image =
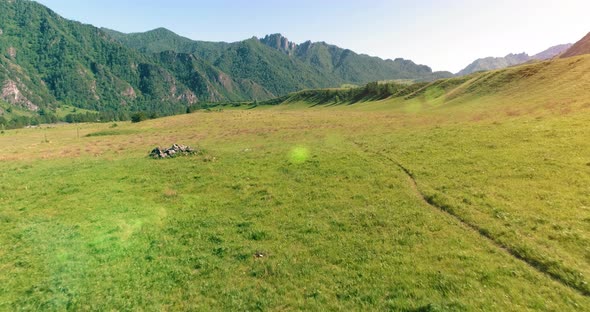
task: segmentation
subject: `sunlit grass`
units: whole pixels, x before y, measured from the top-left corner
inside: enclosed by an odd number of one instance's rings
[[[57,310],[150,308],[177,310],[329,309],[517,310],[530,309],[577,310],[589,304],[588,298],[544,275],[485,240],[451,216],[425,204],[412,189],[404,173],[373,151],[395,156],[414,171],[421,190],[460,199],[468,195],[475,208],[456,206],[457,212],[476,210],[485,202],[502,207],[513,229],[528,231],[528,209],[519,209],[523,200],[543,212],[543,202],[533,196],[521,198],[513,187],[495,189],[486,168],[495,166],[500,184],[503,168],[530,162],[529,152],[516,153],[524,148],[505,140],[503,133],[515,138],[531,129],[523,120],[520,126],[488,123],[443,123],[433,129],[426,119],[393,113],[301,111],[279,112],[264,110],[190,114],[135,124],[121,124],[114,130],[107,124],[68,125],[47,129],[10,130],[0,140],[5,149],[0,176],[0,241],[4,247],[0,253],[0,308],[5,309]],[[150,148],[176,143],[205,148],[203,155],[160,161],[147,158]],[[584,269],[568,258],[584,261],[583,245],[546,241],[563,251],[551,254],[573,268]],[[574,229],[584,224],[571,221],[566,210],[542,217],[551,225]],[[469,220],[491,229],[503,227],[483,210]],[[561,195],[562,209],[575,209],[578,189]],[[586,134],[581,114],[567,135],[581,140]],[[532,121],[538,126],[567,128],[566,119]],[[556,180],[547,191],[559,194],[566,185]],[[579,147],[581,141],[571,139],[559,149]],[[492,146],[516,157],[499,159]],[[118,135],[85,137],[101,131],[118,131]],[[482,172],[479,179],[470,166],[479,161]],[[468,189],[445,184],[449,177],[459,185],[470,184]],[[362,150],[355,142],[367,142],[368,150]],[[480,157],[463,163],[459,159],[472,156]],[[485,194],[484,198],[472,199],[471,194]],[[543,145],[561,141],[559,135]],[[536,235],[542,241],[551,234]],[[50,142],[42,143],[45,132]],[[515,175],[512,184],[522,180]]]
[[[410,99],[392,99],[349,105],[314,106],[304,102],[245,110],[228,110],[177,116],[138,123],[59,125],[32,129],[6,130],[0,137],[0,310],[388,310],[401,311],[514,310],[583,311],[590,305],[587,294],[590,262],[590,188],[590,107],[587,100],[588,71],[579,71],[590,62],[585,58],[538,64],[489,73],[460,85],[440,85]],[[152,147],[186,144],[203,151],[197,155],[167,160],[153,160],[147,156]],[[416,182],[417,187],[398,165],[402,165]]]

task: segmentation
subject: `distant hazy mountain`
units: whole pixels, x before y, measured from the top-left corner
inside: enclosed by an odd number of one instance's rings
[[[460,76],[470,74],[475,72],[505,68],[507,67],[524,63],[530,60],[530,56],[524,52],[519,54],[509,54],[504,57],[490,57],[478,59],[469,65],[464,69],[456,74]]]
[[[562,45],[557,45],[552,47],[533,56],[532,55],[532,59],[537,60],[546,60],[551,59],[558,56],[562,54],[566,51],[571,47],[572,47],[572,44],[560,44]]]
[[[478,59],[469,65],[464,69],[457,73],[457,75],[461,76],[470,74],[474,72],[500,69],[525,63],[534,60],[545,60],[553,58],[559,55],[572,46],[571,44],[564,44],[560,45],[557,45],[532,56],[525,53],[515,54],[509,54],[504,57],[490,57]]]
[[[586,54],[590,54],[590,33],[588,33],[588,34],[575,44],[563,54],[560,56],[563,58],[569,57]]]

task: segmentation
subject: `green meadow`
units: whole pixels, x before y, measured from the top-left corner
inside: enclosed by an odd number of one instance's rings
[[[530,65],[435,82],[409,96],[334,105],[319,105],[296,95],[279,105],[195,113],[135,123],[59,125],[5,131],[0,138],[0,310],[157,310],[315,310],[470,311],[582,311],[590,308],[590,144],[590,103],[587,96],[589,56]],[[199,148],[199,154],[157,161],[146,156],[154,146],[168,147],[176,142]]]

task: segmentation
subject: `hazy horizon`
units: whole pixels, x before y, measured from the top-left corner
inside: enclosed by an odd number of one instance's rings
[[[72,2],[65,0],[38,0],[43,4],[66,18],[124,32],[142,32],[161,27],[194,40],[235,42],[255,36],[262,37],[268,34],[280,33],[294,42],[323,41],[364,54],[388,59],[403,58],[429,66],[436,70],[446,70],[456,73],[477,58],[525,52],[532,55],[558,44],[574,43],[590,31],[590,22],[584,17],[590,6],[586,1],[561,1],[558,7],[548,0],[534,1],[474,1],[458,0],[442,3],[435,1],[373,1],[369,4],[352,1],[325,1],[320,3],[308,0],[278,4],[265,0],[245,3],[227,0],[214,2],[177,0],[144,2],[138,1],[89,0],[82,2]]]

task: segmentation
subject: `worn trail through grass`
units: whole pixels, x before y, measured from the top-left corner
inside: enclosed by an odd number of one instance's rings
[[[371,151],[368,146],[360,142],[354,142],[354,144],[366,153],[383,158],[392,163],[402,171],[407,176],[411,188],[424,203],[438,211],[445,213],[458,221],[467,229],[477,232],[480,236],[508,254],[516,259],[521,261],[528,266],[535,270],[568,287],[584,296],[590,296],[590,292],[586,289],[572,284],[565,280],[559,275],[544,269],[542,264],[534,259],[530,259],[522,256],[516,251],[495,239],[492,235],[477,225],[466,220],[459,215],[453,212],[446,207],[440,205],[434,201],[428,196],[421,192],[417,182],[412,171],[405,166],[400,162],[389,156],[379,152]]]

